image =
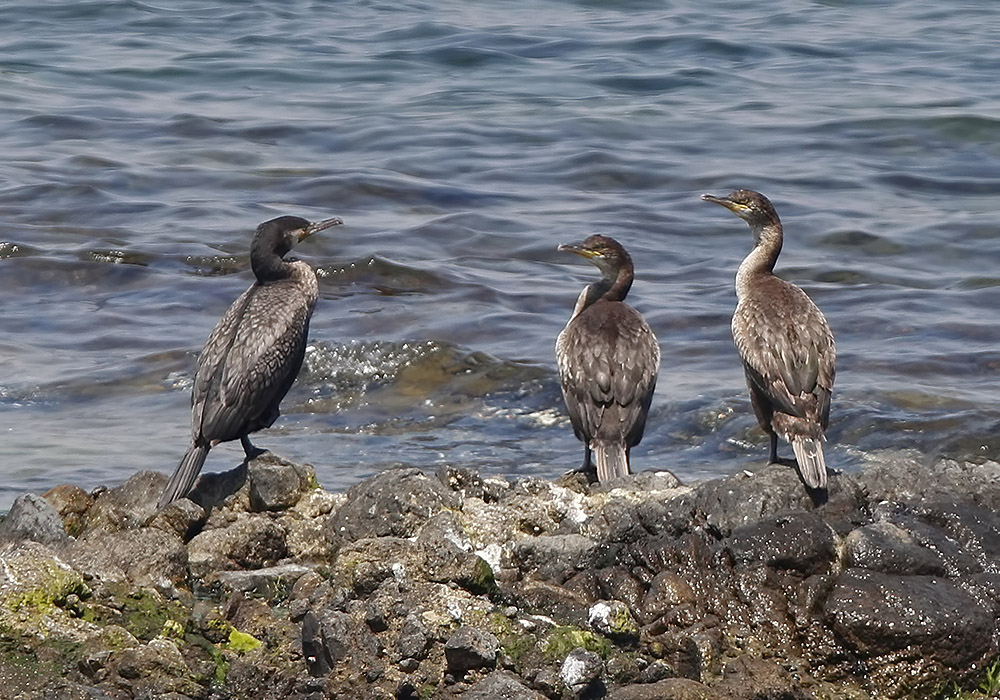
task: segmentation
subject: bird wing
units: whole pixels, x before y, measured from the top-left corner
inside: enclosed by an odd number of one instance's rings
[[[596,302],[572,319],[558,338],[557,350],[560,378],[567,406],[577,437],[586,441],[594,437],[624,441],[630,445],[637,444],[642,435],[658,372],[660,357],[659,346],[654,334],[639,312],[622,302]]]
[[[800,288],[775,277],[773,283],[752,299],[741,301],[734,315],[732,324],[734,340],[750,381],[774,403],[777,410],[795,416],[819,421],[824,428],[827,424],[835,370],[835,347],[832,333],[821,311]]]
[[[214,333],[202,355],[209,355],[210,347],[214,353],[205,362],[209,373],[204,380],[201,422],[201,432],[210,440],[227,440],[239,437],[247,431],[247,427],[280,402],[295,378],[303,358],[309,322],[316,298],[303,295],[292,286],[284,283],[274,283],[267,285],[255,285],[235,303],[217,327],[221,337],[213,345]]]

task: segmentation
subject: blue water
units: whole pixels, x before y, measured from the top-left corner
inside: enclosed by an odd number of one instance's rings
[[[552,346],[580,291],[597,270],[555,248],[597,231],[620,239],[636,260],[638,276],[629,299],[648,319],[662,342],[663,364],[645,440],[633,453],[635,469],[668,468],[687,481],[756,468],[766,456],[729,335],[733,273],[751,243],[745,224],[697,195],[751,186],[772,198],[787,228],[778,272],[805,287],[825,312],[836,334],[839,358],[828,450],[830,465],[853,470],[874,450],[913,448],[933,457],[1000,457],[1000,271],[1000,6],[990,2],[525,2],[119,2],[93,1],[0,4],[0,319],[1,511],[19,493],[67,482],[89,487],[122,482],[138,468],[171,472],[189,442],[189,390],[197,352],[227,305],[250,283],[246,251],[255,224],[281,214],[342,217],[347,224],[309,240],[296,252],[320,272],[321,291],[305,370],[283,405],[284,416],[255,442],[316,466],[322,484],[339,490],[388,465],[469,465],[491,474],[553,476],[578,465],[582,455],[561,405]],[[233,468],[242,452],[229,444],[212,451],[206,470]]]

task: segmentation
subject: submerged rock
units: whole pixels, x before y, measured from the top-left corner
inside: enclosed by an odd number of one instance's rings
[[[766,699],[931,697],[943,686],[976,687],[997,655],[1000,636],[1000,467],[993,463],[931,465],[906,455],[876,458],[867,471],[832,475],[828,502],[817,506],[804,493],[793,470],[779,466],[685,487],[667,472],[646,472],[595,487],[572,475],[556,480],[483,478],[470,469],[389,469],[338,495],[317,488],[310,469],[268,455],[199,486],[194,496],[153,512],[163,476],[145,472],[95,497],[72,487],[55,487],[41,500],[25,497],[1,527],[9,541],[0,550],[0,627],[4,637],[0,676],[35,661],[8,693],[27,700],[53,697],[278,698],[467,698]]]

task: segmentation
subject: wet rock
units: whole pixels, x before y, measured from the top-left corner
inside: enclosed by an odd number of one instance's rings
[[[466,692],[461,695],[462,700],[545,700],[544,696],[529,688],[513,674],[506,671],[494,671],[478,682],[472,685]]]
[[[151,587],[168,594],[175,590],[175,586],[186,580],[188,559],[187,550],[178,536],[157,529],[144,527],[115,533],[111,533],[100,530],[92,530],[78,540],[68,551],[68,559],[79,571],[105,582],[129,583],[141,587]]]
[[[261,514],[248,514],[226,527],[206,530],[194,537],[188,545],[189,566],[194,577],[204,578],[214,571],[233,569],[245,569],[262,568],[275,565],[288,554],[284,530],[269,517]]]
[[[812,513],[797,513],[767,519],[757,523],[735,529],[729,539],[727,548],[734,560],[737,567],[746,569],[761,565],[794,570],[804,575],[810,575],[827,571],[836,557],[836,546],[835,533],[819,515]]]
[[[918,672],[914,669],[905,682],[917,687],[930,683],[934,670],[928,667],[928,661],[950,668],[968,668],[983,661],[993,649],[992,635],[996,632],[997,620],[992,610],[985,609],[968,593],[948,579],[926,576],[893,576],[868,570],[848,569],[838,580],[826,603],[826,611],[835,633],[852,650],[863,658],[885,658],[886,662],[875,665],[872,677],[893,688],[901,682],[899,663],[905,659],[917,664]]]
[[[448,671],[453,674],[460,676],[469,670],[487,668],[492,668],[496,662],[499,641],[493,634],[470,626],[463,626],[449,637],[444,647]]]
[[[403,468],[387,470],[351,488],[348,492],[346,502],[328,520],[325,533],[332,542],[351,542],[362,538],[385,537],[413,537],[420,526],[444,508],[459,508],[460,498],[436,478],[427,476],[417,469]]]
[[[69,540],[58,511],[43,497],[32,494],[25,494],[15,499],[7,515],[0,523],[0,542],[9,541],[29,540],[46,544],[58,544]]]
[[[306,492],[316,487],[317,483],[314,469],[310,466],[292,463],[268,452],[248,463],[248,472],[250,504],[252,509],[258,511],[287,509],[295,505]]]
[[[146,523],[155,512],[157,501],[166,484],[166,477],[159,472],[141,471],[129,478],[124,484],[104,492],[98,496],[87,512],[84,524],[84,531],[102,530],[112,533],[139,527]]]
[[[888,522],[876,522],[851,531],[845,540],[845,566],[851,568],[864,568],[888,574],[907,575],[922,575],[945,576],[945,568],[941,558],[932,550],[922,546],[903,528]]]
[[[812,700],[813,695],[804,690],[787,671],[772,661],[743,656],[727,664],[723,673],[723,681],[714,689],[732,700]]]
[[[147,696],[165,697],[167,693],[176,693],[183,695],[201,693],[201,688],[191,679],[189,670],[179,649],[173,641],[157,637],[141,647],[126,649],[116,654],[109,666],[112,671],[125,680],[137,691]]]
[[[570,652],[562,663],[560,670],[560,678],[570,692],[575,696],[579,696],[588,691],[593,686],[598,683],[604,670],[604,665],[600,655],[582,648],[577,648]]]
[[[648,684],[625,686],[614,691],[607,696],[607,700],[727,700],[727,697],[700,683],[687,679],[675,678]]]

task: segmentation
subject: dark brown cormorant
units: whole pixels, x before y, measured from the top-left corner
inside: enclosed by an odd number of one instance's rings
[[[601,280],[585,287],[579,297],[570,320],[557,339],[556,351],[562,391],[576,437],[586,445],[582,472],[593,472],[592,453],[599,482],[629,473],[629,449],[641,441],[659,369],[660,351],[656,337],[640,313],[624,302],[633,281],[633,263],[625,249],[614,239],[600,235],[592,235],[579,245],[560,245],[559,250],[581,255],[597,266],[602,274]]]
[[[822,444],[828,423],[832,390],[835,376],[835,347],[832,333],[822,313],[801,288],[773,275],[773,269],[781,249],[783,238],[782,226],[773,205],[764,195],[751,190],[737,190],[726,196],[701,195],[703,200],[722,205],[747,222],[754,236],[754,247],[738,268],[735,283],[738,302],[732,321],[733,337],[744,366],[752,404],[760,425],[770,435],[770,463],[777,463],[777,434],[791,442],[803,484],[812,489],[826,489],[827,476]]]
[[[279,414],[279,405],[299,372],[304,357],[309,323],[318,295],[317,277],[311,267],[304,261],[282,259],[296,244],[314,233],[343,222],[335,218],[313,223],[298,217],[283,216],[261,224],[256,230],[250,249],[251,265],[256,282],[233,303],[212,332],[200,355],[192,393],[192,445],[169,480],[159,501],[159,508],[187,495],[199,475],[209,450],[220,442],[240,439],[248,460],[261,452],[251,444],[248,434],[273,424]]]

